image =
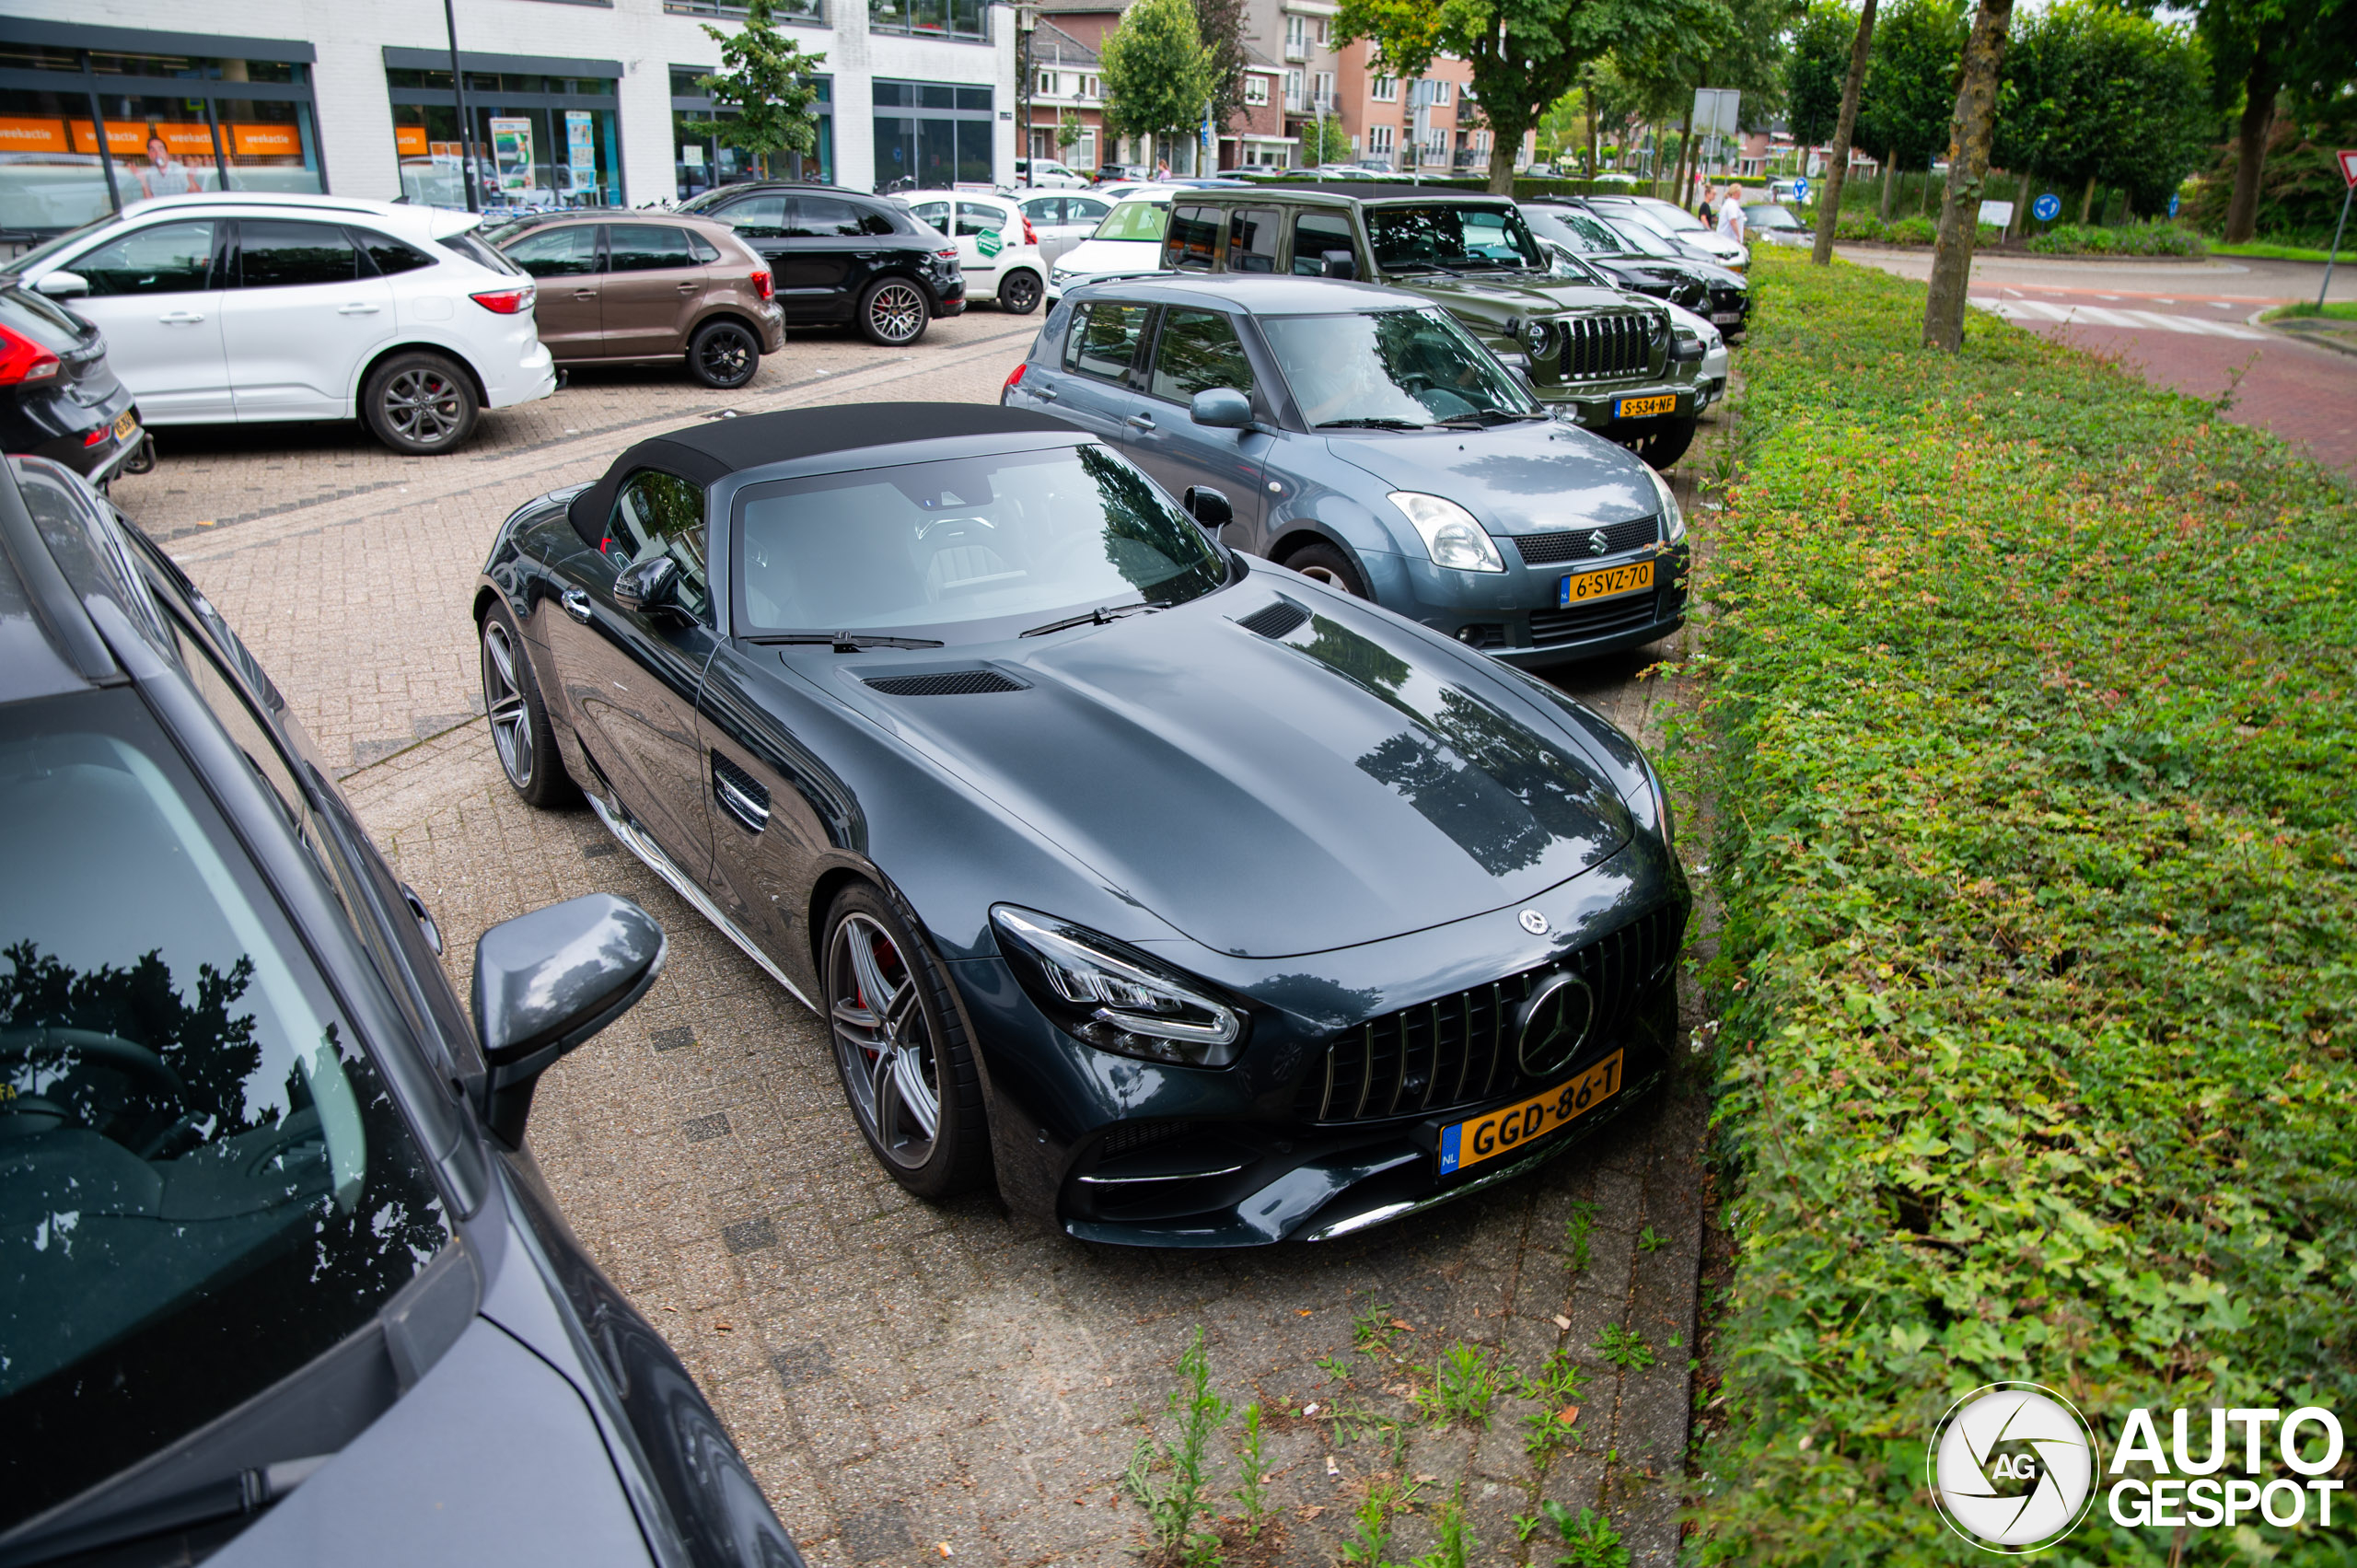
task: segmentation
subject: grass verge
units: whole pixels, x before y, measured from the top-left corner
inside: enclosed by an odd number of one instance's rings
[[[1725,923],[1709,982],[1723,1015],[1715,1119],[1736,1262],[1713,1341],[1727,1401],[1704,1421],[1696,1551],[1704,1562],[1911,1564],[1986,1560],[1942,1527],[1925,1491],[1926,1436],[1955,1397],[1988,1381],[2026,1379],[2061,1389],[2090,1416],[2107,1454],[2132,1407],[2270,1407],[2327,1406],[2357,1429],[2357,844],[2350,802],[2357,723],[2357,510],[2346,487],[2275,443],[2103,362],[1975,314],[1960,356],[1919,350],[1923,288],[1863,267],[1817,268],[1762,248],[1744,377],[1741,472],[1711,539],[1706,703],[1720,829],[1712,857]],[[2356,1508],[2340,1505],[2332,1528],[2199,1530],[2185,1562],[2272,1559],[2282,1568],[2357,1562]],[[2174,1564],[2170,1529],[2114,1526],[2100,1503],[2054,1562]]]
[[[2320,308],[2313,300],[2270,308],[2259,318],[2264,321],[2289,319],[2324,319],[2357,321],[2357,301],[2328,301]]]
[[[2323,263],[2330,259],[2330,253],[2325,249],[2258,241],[2232,244],[2212,241],[2207,245],[2210,254],[2252,259],[2270,259]],[[2345,249],[2340,259],[2345,262],[2351,259],[2352,252]]]

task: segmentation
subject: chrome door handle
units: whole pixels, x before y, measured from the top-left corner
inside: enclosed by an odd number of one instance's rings
[[[201,324],[206,318],[202,314],[184,311],[176,311],[160,316],[157,319],[159,323],[170,325],[186,324]]]
[[[1151,417],[1144,414],[1132,414],[1125,418],[1124,424],[1133,428],[1143,431],[1151,431],[1156,428],[1155,422]]]
[[[577,300],[589,300],[597,298],[598,295],[598,290],[591,288],[579,288],[573,291],[572,296]]]
[[[1034,396],[1040,401],[1054,401],[1058,395],[1056,389],[1052,387],[1041,387],[1035,389]]]
[[[689,282],[680,282],[676,285],[678,291],[684,295],[692,294],[700,291],[702,286],[702,283]]]
[[[591,602],[585,590],[577,587],[566,587],[560,596],[560,601],[564,610],[579,622],[586,624],[591,621]]]
[[[379,313],[380,307],[373,304],[360,303],[350,303],[338,308],[338,315],[354,316]]]

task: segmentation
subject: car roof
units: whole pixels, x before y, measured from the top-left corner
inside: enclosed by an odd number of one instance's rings
[[[360,217],[385,227],[439,239],[477,227],[482,221],[482,215],[448,208],[347,197],[262,192],[192,192],[145,199],[125,204],[118,215],[125,221],[185,212],[237,216],[252,212],[317,215],[326,218]]]
[[[638,470],[654,468],[706,487],[734,473],[844,451],[947,437],[1051,432],[1068,436],[1081,435],[1070,424],[1049,416],[982,403],[890,402],[821,406],[710,421],[644,440],[623,450],[603,475],[568,503],[568,514],[584,535],[602,528],[622,482]]]
[[[1513,203],[1513,197],[1448,186],[1431,186],[1352,180],[1336,181],[1292,181],[1204,192],[1226,199],[1255,202],[1275,197],[1285,199],[1311,196],[1333,199],[1339,203],[1410,200]]]
[[[1324,314],[1378,308],[1423,308],[1428,302],[1406,291],[1356,281],[1273,274],[1225,273],[1199,276],[1183,273],[1156,273],[1140,277],[1089,282],[1074,286],[1069,295],[1105,293],[1145,302],[1236,308],[1259,316]]]

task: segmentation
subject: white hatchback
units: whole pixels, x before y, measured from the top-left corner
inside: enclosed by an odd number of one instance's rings
[[[0,275],[69,304],[104,331],[110,366],[136,396],[143,420],[152,425],[359,418],[390,448],[412,455],[447,452],[465,441],[481,412],[546,397],[556,388],[553,361],[536,331],[534,282],[476,236],[477,215],[422,206],[327,196],[233,192],[146,199],[14,260]]]
[[[1160,257],[1171,203],[1179,186],[1143,185],[1132,188],[1110,211],[1088,238],[1061,255],[1050,270],[1048,299],[1052,306],[1066,289],[1103,278],[1136,275],[1162,270]]]
[[[1087,176],[1060,162],[1046,159],[1035,160],[1016,159],[1015,166],[1018,185],[1030,189],[1055,190],[1084,189],[1091,183]]]
[[[956,241],[969,301],[989,299],[1012,315],[1026,315],[1037,308],[1043,296],[1048,268],[1040,254],[1039,235],[1015,197],[982,191],[916,191],[898,196],[914,216]]]
[[[1052,271],[1058,258],[1090,238],[1114,203],[1093,194],[1075,192],[1020,196],[1021,208],[1036,231],[1042,258]]]

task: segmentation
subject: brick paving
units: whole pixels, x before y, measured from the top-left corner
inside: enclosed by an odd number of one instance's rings
[[[819,1024],[601,831],[587,812],[533,813],[506,791],[481,724],[468,590],[499,518],[532,494],[593,477],[627,441],[711,411],[914,397],[989,401],[1036,325],[978,310],[905,354],[807,337],[726,401],[662,376],[584,377],[542,406],[489,417],[478,443],[447,459],[397,459],[351,430],[168,433],[157,473],[120,485],[116,498],[169,546],[253,646],[346,778],[356,808],[448,935],[451,976],[465,993],[474,938],[489,924],[551,901],[601,889],[638,899],[672,935],[670,968],[633,1015],[547,1074],[529,1142],[587,1248],[679,1350],[818,1568],[935,1562],[1116,1566],[1132,1562],[1144,1517],[1116,1485],[1141,1434],[1168,1432],[1158,1413],[1186,1335],[1204,1327],[1215,1388],[1269,1409],[1268,1467],[1281,1524],[1238,1559],[1317,1565],[1335,1557],[1370,1477],[1387,1463],[1378,1444],[1294,1412],[1311,1401],[1404,1417],[1408,1365],[1463,1342],[1486,1346],[1527,1374],[1560,1347],[1589,1374],[1571,1447],[1542,1466],[1524,1457],[1521,1420],[1537,1407],[1507,1395],[1483,1432],[1417,1430],[1405,1445],[1402,1480],[1430,1477],[1392,1544],[1396,1561],[1430,1547],[1434,1502],[1461,1486],[1483,1563],[1551,1561],[1544,1537],[1524,1546],[1508,1520],[1545,1498],[1608,1511],[1642,1564],[1674,1561],[1691,1387],[1705,1100],[1685,1075],[1577,1154],[1499,1191],[1346,1242],[1224,1255],[1092,1248],[1013,1221],[986,1197],[937,1207],[909,1198],[877,1168],[850,1121]],[[1639,736],[1655,740],[1676,686],[1634,677],[1670,645],[1577,668],[1564,683]],[[1352,1317],[1380,1303],[1405,1324],[1397,1364],[1353,1355]],[[1654,1365],[1622,1371],[1597,1353],[1608,1325],[1639,1334]],[[1576,1203],[1596,1205],[1587,1267],[1566,1266],[1564,1226]],[[1222,1495],[1237,1484],[1231,1435],[1215,1444]],[[1355,1369],[1338,1385],[1316,1363],[1335,1355]]]

